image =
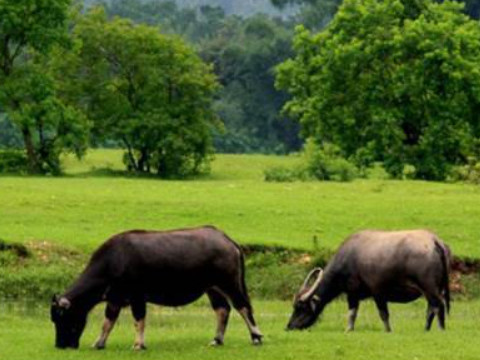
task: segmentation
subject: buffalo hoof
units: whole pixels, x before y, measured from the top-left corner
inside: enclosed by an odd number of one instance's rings
[[[133,350],[138,351],[146,350],[148,348],[143,344],[134,344],[133,346]]]
[[[256,337],[252,338],[252,343],[254,346],[258,346],[262,345],[262,338],[260,337]]]
[[[215,347],[222,346],[224,342],[219,339],[216,338],[212,340],[209,345],[213,347]]]
[[[98,342],[94,344],[93,343],[92,347],[97,350],[104,350],[106,346],[105,347],[105,343],[100,343]]]

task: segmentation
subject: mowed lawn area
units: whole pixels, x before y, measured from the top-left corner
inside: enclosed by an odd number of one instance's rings
[[[480,351],[480,328],[477,323],[480,316],[480,301],[454,302],[451,315],[447,320],[447,330],[443,333],[434,326],[429,334],[423,331],[425,307],[425,302],[420,300],[412,304],[391,306],[391,318],[394,331],[389,334],[383,332],[383,327],[372,302],[362,303],[355,332],[346,334],[344,330],[346,323],[346,304],[339,300],[329,306],[320,322],[310,330],[301,332],[284,332],[291,305],[285,302],[265,301],[254,302],[257,320],[265,336],[263,346],[257,347],[250,345],[248,333],[240,317],[236,313],[232,317],[227,332],[224,347],[212,348],[207,345],[213,336],[215,324],[214,315],[205,303],[175,310],[166,308],[150,307],[147,319],[146,342],[148,349],[140,354],[131,349],[134,337],[133,323],[127,310],[122,314],[117,327],[113,330],[107,349],[102,351],[95,350],[90,347],[99,333],[102,320],[102,310],[99,306],[90,317],[79,351],[54,349],[54,331],[49,319],[48,309],[42,306],[34,311],[20,310],[16,307],[0,311],[0,340],[1,358],[11,360],[65,360],[69,359],[96,360],[132,359],[195,360],[247,360],[350,359],[355,360],[388,359],[449,360],[454,359],[469,360],[478,359]]]
[[[82,163],[70,158],[65,159],[66,177],[30,177],[8,176],[0,177],[0,239],[24,242],[45,240],[90,252],[110,235],[129,229],[166,229],[211,224],[223,229],[234,239],[241,243],[277,244],[299,248],[312,248],[312,238],[317,235],[319,245],[334,249],[350,233],[364,228],[393,229],[427,228],[437,232],[452,248],[455,254],[463,256],[480,257],[480,186],[412,181],[397,181],[377,179],[359,180],[349,183],[312,182],[268,183],[263,180],[263,169],[277,165],[293,165],[299,161],[296,157],[249,155],[217,155],[210,175],[195,180],[173,181],[130,177],[122,175],[121,152],[117,150],[92,150]]]

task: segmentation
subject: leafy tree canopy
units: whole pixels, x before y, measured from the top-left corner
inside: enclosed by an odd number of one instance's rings
[[[305,136],[312,136],[320,143],[333,143],[340,146],[345,156],[353,158],[360,164],[367,164],[373,161],[383,161],[388,171],[395,176],[401,176],[404,167],[413,167],[417,178],[432,179],[444,179],[452,165],[465,162],[466,158],[474,153],[476,140],[480,134],[480,29],[476,23],[463,14],[461,5],[448,1],[438,5],[430,1],[403,0],[345,0],[331,24],[321,33],[313,35],[302,26],[297,28],[294,44],[296,56],[280,65],[277,72],[277,84],[279,88],[288,90],[294,98],[284,106],[287,112],[299,118]]]
[[[59,156],[62,151],[74,151],[79,157],[85,152],[88,127],[88,123],[83,115],[73,108],[65,104],[59,95],[48,57],[49,52],[53,47],[67,44],[67,22],[70,0],[2,0],[0,6],[0,106],[8,115],[9,126],[13,124],[21,133],[28,160],[28,170],[33,173],[51,173],[58,174],[60,170]]]
[[[211,139],[212,127],[218,123],[212,109],[213,95],[218,86],[210,67],[206,65],[184,41],[177,37],[161,34],[157,28],[144,25],[135,25],[132,21],[119,18],[108,21],[103,8],[95,8],[79,20],[73,31],[76,51],[69,56],[62,54],[57,57],[59,65],[68,78],[63,91],[68,94],[71,101],[84,109],[94,123],[93,131],[96,136],[116,140],[126,148],[125,161],[129,169],[139,172],[151,172],[163,177],[182,177],[197,173],[207,166],[212,152]]]

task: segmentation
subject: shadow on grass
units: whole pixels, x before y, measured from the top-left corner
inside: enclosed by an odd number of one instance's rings
[[[65,173],[55,177],[66,178],[113,178],[136,179],[149,180],[172,181],[209,181],[215,179],[209,174],[201,174],[186,176],[185,177],[177,176],[163,177],[153,173],[136,172],[132,172],[125,170],[112,169],[107,167],[103,168],[93,168],[87,171],[75,173]]]

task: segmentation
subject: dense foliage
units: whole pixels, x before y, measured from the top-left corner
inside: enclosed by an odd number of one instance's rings
[[[272,19],[265,15],[260,15],[244,18],[226,14],[222,8],[211,6],[203,6],[197,9],[179,6],[173,1],[164,1],[118,0],[107,5],[106,10],[109,15],[127,17],[139,23],[144,22],[153,25],[159,25],[163,32],[179,34],[193,43],[204,60],[214,65],[214,70],[220,81],[222,88],[215,102],[215,111],[224,123],[224,131],[215,133],[215,149],[220,152],[251,152],[282,153],[300,149],[301,143],[298,134],[298,125],[279,112],[287,98],[286,93],[275,89],[273,69],[275,65],[291,56],[291,41],[293,34],[292,22],[279,19]]]
[[[453,165],[465,162],[467,157],[476,153],[475,140],[480,134],[480,29],[477,23],[463,15],[461,6],[451,2],[436,5],[430,1],[386,0],[381,2],[373,0],[354,1],[345,0],[333,21],[324,31],[313,35],[303,27],[298,27],[294,45],[297,56],[279,66],[277,81],[280,88],[288,90],[294,98],[285,105],[285,110],[299,118],[305,135],[314,137],[318,143],[330,142],[339,146],[344,156],[354,159],[362,167],[376,161],[383,161],[388,172],[396,177],[401,177],[406,167],[413,169],[415,178],[444,179]]]
[[[93,132],[97,138],[112,139],[126,149],[125,162],[128,168],[137,172],[151,172],[163,177],[182,177],[198,173],[207,166],[212,152],[211,131],[216,122],[212,109],[212,97],[217,85],[210,68],[179,38],[160,34],[156,28],[143,25],[135,25],[129,20],[117,18],[109,22],[102,8],[95,8],[79,20],[73,31],[73,38],[77,46],[74,54],[58,54],[58,62],[63,74],[64,91],[69,94],[70,101],[83,109],[94,122]]]
[[[254,151],[283,153],[298,149],[300,145],[298,135],[298,125],[279,113],[287,98],[286,93],[274,89],[274,66],[291,55],[291,37],[293,33],[271,20],[263,16],[256,16],[242,22],[232,19],[225,24],[226,28],[211,39],[202,42],[201,54],[209,62],[213,63],[215,70],[223,86],[216,104],[217,113],[224,120],[226,131],[215,139],[217,148],[227,152],[247,152]]]
[[[264,173],[266,181],[284,182],[313,180],[347,182],[359,177],[361,174],[359,169],[351,162],[343,158],[341,151],[336,145],[326,143],[320,146],[312,139],[308,139],[305,144],[304,148],[299,155],[299,163],[294,166],[287,167],[285,166],[277,166],[266,169]]]
[[[32,173],[51,173],[56,174],[60,172],[59,155],[65,151],[71,151],[80,156],[85,152],[88,123],[83,115],[75,109],[65,104],[61,98],[49,67],[48,52],[54,45],[65,44],[67,38],[66,25],[70,0],[47,0],[40,2],[32,0],[7,0],[0,2],[0,106],[8,116],[8,124],[6,118],[2,116],[2,127],[12,134],[21,134],[28,161],[28,170]],[[12,130],[12,125],[20,131]]]

